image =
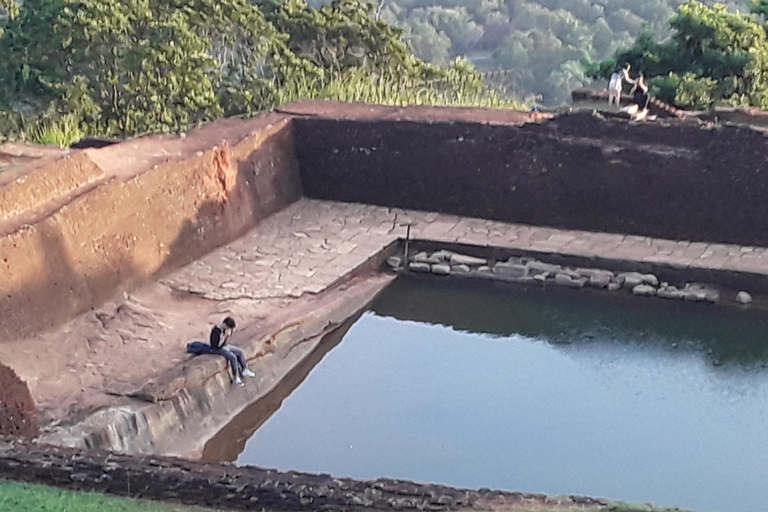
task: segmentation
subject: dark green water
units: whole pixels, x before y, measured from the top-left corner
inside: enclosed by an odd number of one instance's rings
[[[470,288],[451,284],[408,280],[395,283],[320,362],[253,435],[238,458],[239,463],[363,478],[386,476],[470,487],[485,487],[552,493],[574,493],[706,511],[739,512],[766,510],[768,472],[768,315],[713,306],[568,290],[546,290],[487,286]]]

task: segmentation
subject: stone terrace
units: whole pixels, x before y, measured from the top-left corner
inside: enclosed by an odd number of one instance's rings
[[[0,357],[28,383],[34,400],[44,413],[44,423],[120,402],[114,396],[128,395],[188,359],[183,347],[189,341],[206,337],[206,329],[224,313],[233,314],[249,323],[269,325],[264,321],[340,282],[396,240],[405,237],[407,224],[411,224],[411,238],[524,251],[557,258],[568,256],[582,259],[581,264],[628,270],[640,268],[692,273],[703,272],[744,277],[746,283],[768,278],[768,249],[730,245],[681,242],[615,234],[570,231],[366,205],[302,199],[261,222],[243,236],[158,281],[145,286],[65,324],[61,329],[25,340],[0,344]],[[269,336],[267,332],[243,332],[233,341],[242,345],[255,337]],[[54,358],[43,357],[55,343],[58,355]]]
[[[563,230],[461,217],[443,214],[396,209],[367,205],[311,200],[302,200],[274,215],[251,230],[247,235],[176,272],[162,282],[169,286],[219,300],[243,298],[259,299],[300,296],[305,293],[318,293],[332,285],[340,277],[352,271],[398,238],[405,238],[407,224],[411,224],[411,238],[446,243],[456,243],[571,256],[630,264],[651,264],[680,269],[730,271],[768,276],[768,249],[763,248],[664,240],[638,236]]]

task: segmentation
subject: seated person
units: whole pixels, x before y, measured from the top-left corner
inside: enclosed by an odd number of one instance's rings
[[[210,346],[200,342],[194,342],[187,345],[187,351],[196,354],[213,354],[220,355],[226,358],[229,363],[232,373],[232,382],[239,386],[243,386],[242,376],[254,377],[255,373],[247,368],[247,363],[245,359],[243,351],[239,348],[228,344],[228,339],[234,331],[236,326],[234,319],[230,317],[226,317],[221,323],[213,327],[210,334]]]

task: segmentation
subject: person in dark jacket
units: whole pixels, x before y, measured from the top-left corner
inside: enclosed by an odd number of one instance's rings
[[[210,339],[211,353],[223,356],[228,360],[232,373],[232,382],[239,386],[243,386],[242,376],[254,377],[255,373],[247,368],[247,363],[245,359],[243,351],[239,348],[228,344],[229,339],[236,327],[236,321],[231,317],[226,317],[221,323],[213,327],[210,334]]]

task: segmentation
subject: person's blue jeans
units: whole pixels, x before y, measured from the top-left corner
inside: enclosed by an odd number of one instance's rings
[[[218,348],[212,348],[211,353],[214,354],[220,355],[226,358],[229,363],[232,373],[233,378],[242,377],[242,372],[247,366],[243,351],[237,347],[229,345]]]

